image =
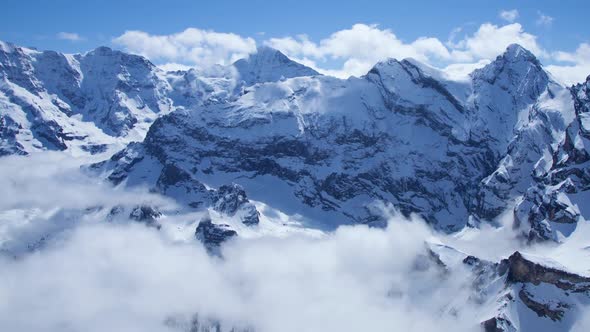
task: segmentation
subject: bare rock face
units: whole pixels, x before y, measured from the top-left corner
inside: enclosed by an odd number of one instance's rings
[[[138,222],[142,222],[149,226],[153,226],[159,228],[161,228],[157,221],[162,215],[160,211],[156,208],[148,205],[141,205],[134,208],[130,213],[129,218]]]
[[[494,317],[492,318],[487,320],[481,323],[482,328],[486,332],[502,332],[515,331],[510,321],[503,318]]]
[[[590,300],[590,277],[579,275],[568,271],[561,267],[553,266],[546,262],[538,262],[516,251],[508,258],[498,263],[485,263],[474,257],[468,257],[464,260],[465,264],[474,267],[478,281],[486,280],[484,283],[479,283],[475,289],[481,297],[481,290],[486,288],[500,278],[504,284],[494,296],[496,296],[497,315],[480,323],[485,331],[527,331],[531,322],[521,321],[523,313],[516,317],[512,308],[522,307],[534,313],[542,324],[558,326],[567,330],[567,324],[571,324],[572,320],[579,313],[580,303],[584,303]],[[492,272],[487,279],[482,279],[483,271]]]
[[[221,245],[225,242],[234,237],[237,236],[237,232],[231,228],[231,226],[224,224],[214,224],[209,216],[205,216],[199,223],[195,231],[195,236],[197,240],[201,241],[209,252],[213,254],[219,254]]]
[[[245,190],[239,184],[233,184],[229,185],[222,185],[213,195],[213,208],[217,211],[225,214],[229,216],[233,216],[240,213],[242,222],[247,225],[255,225],[259,223],[259,214],[255,207],[247,198]]]
[[[530,283],[536,285],[543,283],[551,284],[563,290],[568,291],[582,293],[586,293],[590,292],[590,278],[581,276],[571,273],[539,264],[526,259],[518,252],[516,252],[509,257],[507,262],[508,266],[507,282],[512,283]]]

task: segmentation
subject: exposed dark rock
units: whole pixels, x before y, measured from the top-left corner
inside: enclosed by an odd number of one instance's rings
[[[511,322],[503,318],[495,317],[482,322],[481,324],[485,332],[506,332],[508,331],[504,328],[507,326],[508,327],[512,327],[512,326]]]
[[[142,222],[150,226],[156,225],[159,230],[160,226],[161,225],[157,225],[157,219],[161,217],[162,214],[155,208],[151,206],[146,205],[142,205],[134,208],[130,213],[129,218],[138,222]]]
[[[239,184],[233,184],[229,185],[224,185],[218,188],[213,195],[213,207],[216,211],[232,216],[236,214],[240,210],[244,212],[242,216],[242,222],[247,225],[257,225],[259,222],[259,213],[256,208],[247,198],[245,190]]]
[[[208,251],[213,254],[219,254],[220,246],[225,242],[236,236],[237,236],[237,232],[230,227],[229,225],[225,224],[216,224],[212,222],[211,218],[207,215],[200,221],[196,229],[195,233],[195,237],[204,244]]]
[[[164,324],[167,327],[180,332],[220,332],[224,331],[233,332],[255,332],[255,329],[251,327],[243,327],[233,326],[229,327],[224,325],[222,320],[209,317],[208,318],[198,314],[195,314],[190,317],[171,316],[165,319]]]
[[[518,294],[521,301],[529,308],[533,311],[540,317],[547,317],[554,321],[560,321],[563,317],[564,313],[564,309],[570,308],[568,304],[557,304],[558,309],[552,309],[548,304],[544,303],[540,303],[535,301],[533,296],[525,290],[521,289]]]
[[[87,145],[82,145],[81,147],[84,151],[88,152],[93,155],[106,152],[108,147],[106,144],[89,144]]]
[[[507,282],[512,283],[530,283],[536,285],[543,283],[551,284],[563,290],[575,292],[590,292],[590,277],[585,277],[550,267],[544,266],[530,261],[524,258],[519,252],[516,252],[507,259],[508,267]]]

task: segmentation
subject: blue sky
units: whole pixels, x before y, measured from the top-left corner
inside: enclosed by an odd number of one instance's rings
[[[511,24],[519,24],[521,34],[525,33],[534,37],[538,53],[545,52],[540,58],[546,64],[575,66],[586,63],[575,56],[580,46],[590,42],[590,29],[587,23],[590,1],[403,1],[310,1],[306,0],[260,1],[189,1],[185,0],[155,1],[124,0],[84,1],[57,0],[49,1],[27,1],[3,0],[4,15],[0,22],[0,39],[21,45],[67,52],[84,52],[102,44],[145,55],[157,63],[169,63],[198,66],[201,57],[181,61],[180,57],[155,56],[144,47],[130,46],[129,40],[113,42],[127,31],[140,31],[152,36],[164,36],[176,34],[191,28],[209,32],[232,33],[260,44],[269,44],[270,39],[288,37],[301,41],[298,35],[305,34],[307,40],[319,45],[339,31],[351,30],[354,25],[360,23],[380,31],[388,31],[401,43],[410,44],[421,37],[435,38],[447,46],[449,41],[459,42],[473,36],[486,22],[498,28]],[[331,50],[307,52],[292,47],[284,53],[310,65],[336,73],[356,74],[365,68],[364,64],[352,70],[344,68],[344,64],[352,58],[361,61],[374,61],[381,53],[376,55],[375,59]],[[453,54],[449,57],[417,54],[419,60],[441,67],[454,63],[475,63],[490,56],[481,54],[459,59]],[[398,52],[381,52],[387,56],[416,56],[412,51]],[[212,54],[228,56],[225,62],[244,52],[220,53],[216,51]],[[557,52],[565,52],[572,56],[557,56]],[[518,14],[501,16],[502,11]],[[492,36],[496,34],[492,29],[488,35]],[[582,52],[577,57],[584,57],[586,53]],[[285,45],[272,42],[272,46]],[[152,42],[146,38],[143,42]]]

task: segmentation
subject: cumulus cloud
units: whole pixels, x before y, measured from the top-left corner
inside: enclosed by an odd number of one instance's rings
[[[158,67],[165,71],[185,71],[189,70],[194,67],[193,66],[181,64],[179,63],[162,63],[164,64],[159,64]]]
[[[578,47],[575,52],[556,52],[552,54],[553,57],[556,61],[564,63],[559,65],[550,65],[546,68],[559,80],[568,85],[584,82],[590,74],[590,44],[586,43],[582,43]]]
[[[486,59],[482,59],[477,62],[471,63],[460,63],[450,64],[443,68],[442,69],[443,71],[450,80],[461,81],[465,81],[469,80],[469,74],[475,70],[483,67],[491,62],[490,60]]]
[[[518,10],[514,9],[510,10],[504,10],[499,13],[500,18],[501,18],[506,21],[511,23],[513,22],[518,18],[519,14]]]
[[[322,71],[344,77],[351,75],[359,76],[365,74],[376,62],[389,58],[414,58],[420,61],[426,62],[430,59],[448,59],[450,55],[447,49],[438,39],[423,37],[418,39],[411,43],[406,43],[401,40],[389,29],[380,29],[377,25],[355,24],[350,29],[340,30],[323,39],[316,43],[312,41],[305,35],[301,35],[294,37],[272,38],[267,40],[265,44],[280,50],[286,54],[295,58],[305,58],[310,59],[316,63],[326,63],[326,60],[343,60],[342,68]]]
[[[28,156],[10,156],[2,158],[0,165],[0,174],[11,174],[0,178],[0,205],[0,211],[32,207],[47,209],[64,208],[81,209],[89,207],[89,202],[95,205],[105,205],[128,204],[136,203],[143,200],[153,200],[159,203],[165,203],[160,197],[139,191],[120,191],[83,174],[80,170],[80,165],[87,163],[92,159],[75,158],[63,153],[55,153],[50,152]]]
[[[400,39],[389,29],[381,29],[376,25],[355,24],[352,28],[339,31],[316,43],[304,35],[294,37],[272,38],[264,42],[269,46],[279,49],[291,57],[299,59],[307,59],[309,63],[322,72],[342,77],[364,75],[376,62],[389,58],[412,58],[428,64],[464,64],[463,68],[475,68],[486,60],[491,60],[504,51],[509,44],[518,43],[540,57],[546,57],[547,53],[539,44],[536,36],[526,32],[519,23],[514,23],[500,26],[489,23],[483,23],[472,35],[464,35],[462,39],[457,38],[463,29],[456,29],[452,31],[450,38],[446,45],[436,38],[430,37],[421,37],[411,42],[405,42]],[[344,61],[340,69],[326,69],[321,66],[334,59]]]
[[[503,52],[509,44],[518,43],[532,52],[538,57],[549,62],[551,70],[555,77],[566,84],[581,81],[588,70],[583,44],[576,53],[551,52],[542,47],[536,36],[526,31],[520,23],[510,23],[502,25],[484,23],[470,33],[459,27],[450,32],[448,41],[444,43],[437,38],[426,36],[420,37],[412,41],[405,41],[400,38],[390,29],[382,29],[378,25],[356,24],[350,28],[337,31],[322,39],[315,41],[305,34],[290,36],[267,38],[262,44],[278,49],[294,60],[311,67],[325,74],[343,78],[365,75],[377,62],[392,58],[400,59],[411,58],[443,70],[450,79],[465,79],[469,71],[483,66]],[[194,67],[204,69],[218,64],[227,65],[256,51],[255,39],[231,33],[224,33],[194,28],[189,28],[181,32],[168,35],[154,35],[141,31],[129,31],[113,39],[113,43],[122,47],[127,51],[146,56],[165,70],[184,70]],[[501,11],[500,16],[507,21],[514,21],[518,16],[518,10]]]
[[[470,61],[477,61],[483,59],[493,59],[500,54],[503,53],[507,46],[513,43],[517,43],[529,50],[539,57],[546,57],[547,53],[539,44],[535,35],[525,32],[521,24],[516,23],[500,26],[489,23],[483,23],[473,35],[466,37],[453,45],[452,55],[454,59],[458,59]]]
[[[181,32],[169,35],[154,35],[141,31],[127,31],[123,34],[113,39],[113,43],[121,46],[127,51],[145,56],[154,61],[202,67],[218,64],[228,64],[246,56],[256,50],[256,42],[251,37],[244,37],[231,33],[223,33],[193,28],[189,28]]]
[[[56,35],[58,39],[73,41],[75,42],[84,40],[86,38],[84,38],[77,33],[69,32],[60,32]]]

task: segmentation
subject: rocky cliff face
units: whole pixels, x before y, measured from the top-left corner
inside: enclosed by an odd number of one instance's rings
[[[495,266],[497,273],[504,281],[504,286],[499,294],[498,309],[498,315],[481,323],[486,331],[519,331],[532,330],[538,328],[561,330],[568,330],[579,314],[583,304],[587,302],[590,297],[590,278],[569,272],[566,268],[553,266],[550,262],[540,261],[535,261],[535,257],[530,257],[517,252]],[[531,310],[519,314],[520,308]],[[538,319],[526,319],[534,314]]]
[[[588,215],[586,207],[589,198],[588,189],[590,188],[589,157],[590,122],[588,122],[589,109],[590,78],[585,83],[579,84],[570,89],[574,100],[575,118],[568,126],[563,138],[545,163],[535,169],[535,180],[515,209],[518,226],[522,228],[530,240],[559,240],[560,236],[569,235],[575,228],[578,221]]]

